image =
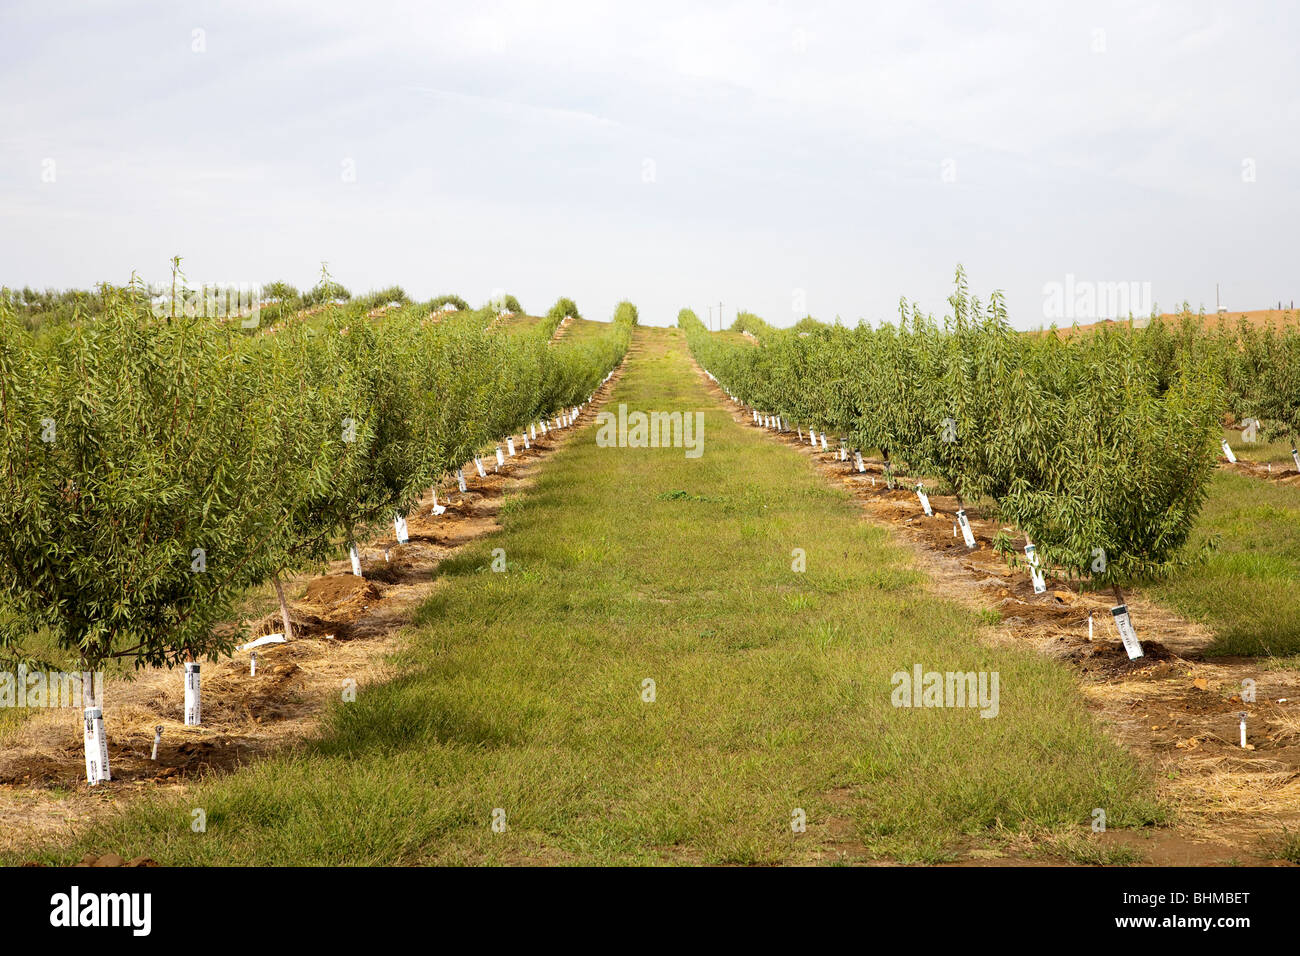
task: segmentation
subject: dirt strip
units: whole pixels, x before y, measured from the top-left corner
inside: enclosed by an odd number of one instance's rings
[[[1300,473],[1291,462],[1281,463],[1263,463],[1239,458],[1236,462],[1228,462],[1226,458],[1220,458],[1220,467],[1229,471],[1293,487],[1300,487]]]
[[[133,678],[106,681],[104,710],[112,780],[93,788],[86,786],[80,710],[66,708],[37,710],[0,740],[0,850],[19,850],[60,839],[100,815],[114,812],[146,792],[182,791],[205,774],[226,772],[306,739],[317,730],[324,708],[353,680],[358,689],[394,676],[393,653],[400,648],[413,614],[444,581],[435,577],[438,565],[471,542],[500,528],[496,516],[505,498],[529,488],[550,456],[573,440],[577,427],[592,420],[623,372],[621,365],[582,411],[574,427],[540,433],[527,450],[517,434],[515,452],[498,471],[493,451],[483,459],[486,477],[479,478],[471,460],[464,469],[468,491],[461,493],[453,476],[440,482],[437,498],[447,512],[434,516],[431,493],[407,517],[409,541],[399,545],[391,533],[360,547],[364,578],[353,576],[348,559],[332,562],[324,574],[286,579],[295,639],[258,648],[255,676],[249,650],[217,663],[202,662],[202,726],[185,726],[183,675],[180,668],[140,670]],[[252,637],[283,632],[283,623],[270,587],[249,599],[247,626]],[[157,727],[163,730],[156,761],[151,753]]]
[[[1035,595],[1027,568],[1013,569],[993,548],[993,537],[1004,530],[1023,554],[1024,534],[995,522],[978,508],[966,507],[977,546],[969,550],[956,529],[956,500],[928,491],[934,516],[926,516],[915,490],[917,478],[897,478],[889,489],[881,460],[865,460],[866,472],[858,473],[853,459],[839,460],[839,439],[827,439],[829,451],[813,450],[806,434],[765,430],[772,439],[799,449],[828,480],[847,489],[872,521],[890,528],[931,576],[934,593],[982,610],[996,610],[1001,619],[991,638],[997,644],[1033,648],[1073,668],[1086,701],[1111,735],[1154,768],[1160,795],[1175,811],[1175,825],[1142,831],[1112,829],[1096,837],[1104,844],[1131,846],[1147,863],[1173,865],[1286,865],[1277,855],[1282,836],[1300,832],[1300,672],[1266,668],[1255,658],[1206,658],[1203,653],[1214,637],[1206,628],[1160,606],[1133,588],[1124,594],[1146,654],[1129,661],[1112,621],[1110,592],[1080,592],[1077,584],[1048,577],[1046,593]],[[736,403],[700,370],[701,382],[738,423],[759,429],[748,409]],[[1239,719],[1246,713],[1247,748],[1240,747]],[[1254,702],[1242,701],[1250,687],[1253,680]],[[1016,860],[1003,858],[987,862],[1006,864]]]
[[[548,344],[554,345],[560,341],[566,336],[573,321],[573,316],[565,315],[557,326],[552,335]]]

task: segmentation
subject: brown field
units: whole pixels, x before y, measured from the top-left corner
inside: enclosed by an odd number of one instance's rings
[[[1292,308],[1280,309],[1266,309],[1217,313],[1207,311],[1202,315],[1206,328],[1234,327],[1244,319],[1251,327],[1269,327],[1280,328],[1300,320],[1300,313]],[[1058,327],[1058,331],[1062,336],[1085,332],[1104,327],[1125,327],[1135,323],[1139,328],[1149,323],[1146,317],[1132,320],[1103,320],[1092,323]],[[1183,313],[1161,313],[1160,317],[1164,322],[1175,323],[1181,320]],[[1045,332],[1046,328],[1041,327],[1030,331],[1037,333]],[[1191,312],[1195,317],[1198,312]]]

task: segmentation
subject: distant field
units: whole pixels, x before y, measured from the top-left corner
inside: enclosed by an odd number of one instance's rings
[[[586,319],[574,319],[562,332],[564,342],[570,344],[580,343],[592,340],[601,335],[608,329],[609,324],[605,322]]]
[[[1264,309],[1245,311],[1232,311],[1221,313],[1207,311],[1204,316],[1204,323],[1207,328],[1234,327],[1244,318],[1249,325],[1256,327],[1281,327],[1300,320],[1300,313],[1292,309]],[[1057,327],[1062,334],[1072,334],[1075,330],[1085,332],[1105,326],[1125,327],[1135,323],[1139,327],[1148,324],[1148,317],[1137,317],[1131,322],[1127,319],[1108,319],[1075,326],[1063,322]],[[1182,313],[1161,313],[1160,317],[1163,321],[1177,323],[1182,317]],[[1047,327],[1042,326],[1032,331],[1041,332]]]
[[[533,327],[542,321],[542,317],[518,313],[499,318],[493,326],[498,329],[521,330]]]

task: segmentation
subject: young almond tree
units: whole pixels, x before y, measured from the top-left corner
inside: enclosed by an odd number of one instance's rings
[[[900,322],[897,330],[887,324],[875,333],[873,350],[867,362],[871,391],[870,413],[875,447],[879,449],[884,459],[886,479],[891,485],[898,460],[906,461],[913,470],[934,458],[934,442],[940,437],[941,419],[947,412],[947,404],[936,400],[928,384],[935,386],[942,380],[944,354],[939,345],[939,333],[933,321],[913,305],[909,319],[905,303],[900,300]]]
[[[1296,466],[1300,471],[1300,454],[1297,450],[1297,440],[1300,436],[1300,327],[1289,325],[1282,330],[1268,329],[1259,335],[1258,360],[1247,388],[1247,408],[1260,421],[1267,434],[1287,437]]]
[[[267,541],[270,578],[279,603],[285,639],[292,640],[295,634],[282,579],[288,572],[319,565],[334,552],[336,534],[345,532],[351,549],[355,528],[369,526],[379,512],[392,512],[393,497],[376,477],[374,465],[386,433],[382,418],[370,403],[374,383],[382,390],[390,387],[382,364],[393,357],[383,355],[364,317],[328,316],[317,325],[300,324],[252,343],[266,403],[275,410],[272,426],[278,451],[276,473],[266,504],[278,514],[277,533]],[[408,399],[395,403],[404,408]]]
[[[943,368],[934,370],[927,376],[936,388],[925,400],[933,425],[930,436],[930,461],[956,494],[960,517],[966,503],[985,497],[996,497],[1006,490],[1007,475],[998,465],[1009,457],[997,444],[1005,386],[1018,358],[1017,335],[1008,325],[1000,292],[993,295],[986,311],[977,299],[969,296],[965,273],[959,265],[956,276],[957,288],[949,300],[953,310],[937,348],[930,350],[929,361],[938,360]]]
[[[346,326],[336,320],[322,327],[319,341],[306,343],[306,359],[314,369],[311,378],[325,395],[322,439],[329,445],[328,456],[340,465],[330,478],[324,495],[310,503],[301,530],[289,544],[285,562],[320,562],[331,549],[332,536],[342,530],[358,574],[361,560],[355,544],[359,532],[404,517],[428,481],[426,434],[422,419],[424,406],[438,398],[422,391],[421,376],[426,360],[420,344],[442,325],[426,327],[413,314],[388,315],[375,320],[354,321]]]
[[[1128,617],[1121,587],[1124,582],[1162,575],[1180,563],[1216,461],[1222,381],[1217,362],[1208,354],[1182,352],[1163,384],[1155,369],[1143,359],[1133,331],[1105,331],[1071,340],[1066,346],[1045,342],[1039,346],[1047,353],[1037,361],[1045,395],[1043,406],[1051,442],[1042,459],[1027,463],[1034,469],[1034,482],[1019,482],[998,501],[1003,516],[1020,526],[1036,545],[1041,563],[1110,587],[1118,605],[1114,611],[1123,636]]]
[[[275,415],[238,333],[202,319],[156,319],[123,297],[112,297],[101,316],[39,344],[0,315],[0,522],[6,530],[0,556],[3,603],[9,610],[0,642],[10,655],[25,655],[33,633],[47,633],[55,645],[45,660],[90,672],[117,660],[134,666],[171,665],[229,652],[234,639],[212,629],[244,587],[272,572],[267,546],[286,518],[269,505],[277,499],[274,478],[278,455]],[[92,752],[92,733],[86,735],[88,775],[92,784],[107,778],[108,769]]]

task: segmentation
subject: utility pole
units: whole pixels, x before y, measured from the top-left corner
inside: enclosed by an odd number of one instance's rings
[[[721,331],[721,324],[723,312],[723,303],[720,301],[718,305],[718,317],[719,331]]]

